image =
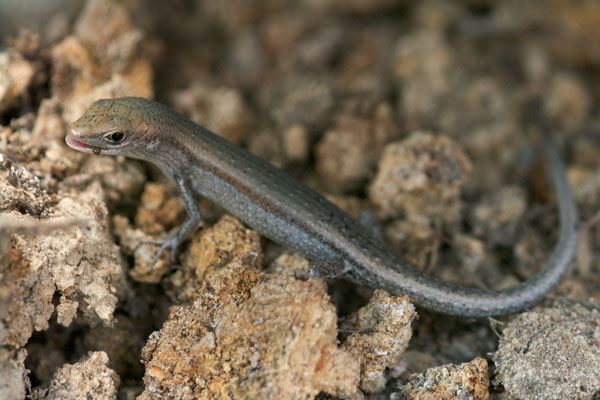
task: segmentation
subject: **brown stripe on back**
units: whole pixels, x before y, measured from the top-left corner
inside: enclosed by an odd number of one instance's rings
[[[242,182],[227,174],[220,169],[208,163],[201,158],[194,152],[174,137],[170,137],[169,139],[180,152],[190,158],[194,164],[209,172],[223,181],[233,186],[236,190],[252,200],[256,204],[266,211],[272,213],[285,220],[289,221],[289,218],[280,209],[276,207],[263,196],[262,197]]]

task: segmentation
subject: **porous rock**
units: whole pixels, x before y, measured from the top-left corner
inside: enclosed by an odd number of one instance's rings
[[[67,364],[57,370],[47,388],[36,388],[32,394],[32,400],[74,400],[78,399],[97,400],[112,400],[117,398],[117,390],[119,383],[119,378],[115,372],[108,367],[108,356],[103,352],[91,352],[83,359],[77,363],[73,364]]]
[[[356,396],[359,377],[358,363],[348,352],[338,348],[336,344],[337,329],[335,312],[325,292],[323,283],[313,280],[302,282],[285,275],[271,276],[237,263],[233,263],[211,275],[194,304],[175,308],[161,330],[152,334],[142,354],[146,366],[145,389],[139,400],[164,398],[197,399],[219,399],[228,396],[243,399],[311,399],[322,391],[338,397]]]
[[[459,399],[480,400],[487,400],[489,396],[488,388],[489,384],[488,369],[487,361],[482,358],[476,358],[470,362],[458,365],[449,364],[436,367],[427,370],[423,373],[412,377],[410,381],[402,387],[402,392],[394,398],[403,398],[407,400],[455,400]]]
[[[392,296],[382,290],[376,290],[367,305],[345,319],[340,327],[354,331],[344,343],[343,348],[351,353],[360,361],[361,375],[360,387],[363,391],[371,393],[383,389],[386,381],[384,374],[385,369],[395,366],[398,362],[401,355],[407,347],[412,334],[411,323],[417,315],[407,296],[401,298]]]
[[[497,351],[494,355],[497,373],[494,383],[503,387],[511,398],[544,399],[591,399],[595,392],[600,391],[600,309],[597,305],[566,301],[556,301],[552,306],[521,314],[509,323],[502,333]]]

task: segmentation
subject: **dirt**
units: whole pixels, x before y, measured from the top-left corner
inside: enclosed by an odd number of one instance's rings
[[[206,398],[501,399],[592,398],[599,395],[600,212],[600,46],[600,3],[589,0],[533,2],[366,0],[228,1],[52,0],[34,8],[34,0],[0,1],[0,366],[0,399],[81,398]],[[146,272],[157,246],[146,242],[169,234],[186,216],[175,186],[150,165],[121,157],[95,156],[74,151],[63,143],[68,126],[96,99],[123,96],[152,97],[290,173],[321,193],[355,218],[366,208],[377,222],[372,228],[394,252],[429,274],[471,287],[508,288],[533,275],[545,261],[557,236],[556,200],[547,181],[539,132],[546,126],[560,147],[579,212],[579,243],[570,270],[546,302],[516,315],[494,320],[464,320],[443,316],[412,305],[409,300],[343,282],[309,279],[310,259],[268,241],[208,201],[198,199],[206,223],[177,253],[175,267],[166,253],[150,273]]]

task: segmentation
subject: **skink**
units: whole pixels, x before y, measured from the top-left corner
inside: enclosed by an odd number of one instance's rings
[[[425,274],[393,254],[365,228],[319,194],[272,165],[189,120],[163,105],[143,98],[126,97],[99,100],[92,104],[83,115],[71,125],[65,142],[76,150],[98,154],[121,155],[152,162],[179,186],[187,211],[187,219],[172,236],[163,241],[156,257],[169,248],[173,256],[180,243],[197,229],[203,219],[193,195],[196,193],[216,203],[260,233],[274,241],[303,253],[317,265],[339,264],[343,275],[360,284],[375,288],[381,288],[397,295],[409,295],[412,302],[440,313],[464,317],[484,317],[515,313],[540,301],[560,280],[566,271],[574,253],[577,238],[576,227],[576,212],[565,174],[564,167],[556,146],[547,135],[545,139],[550,177],[557,196],[560,225],[557,243],[544,265],[535,275],[515,287],[504,290],[489,290],[462,287]]]

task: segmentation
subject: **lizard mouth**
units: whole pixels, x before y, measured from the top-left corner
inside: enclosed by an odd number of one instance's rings
[[[65,139],[66,144],[70,147],[76,150],[83,152],[98,154],[100,154],[101,149],[89,145],[79,141],[75,139],[70,135],[68,135]]]

